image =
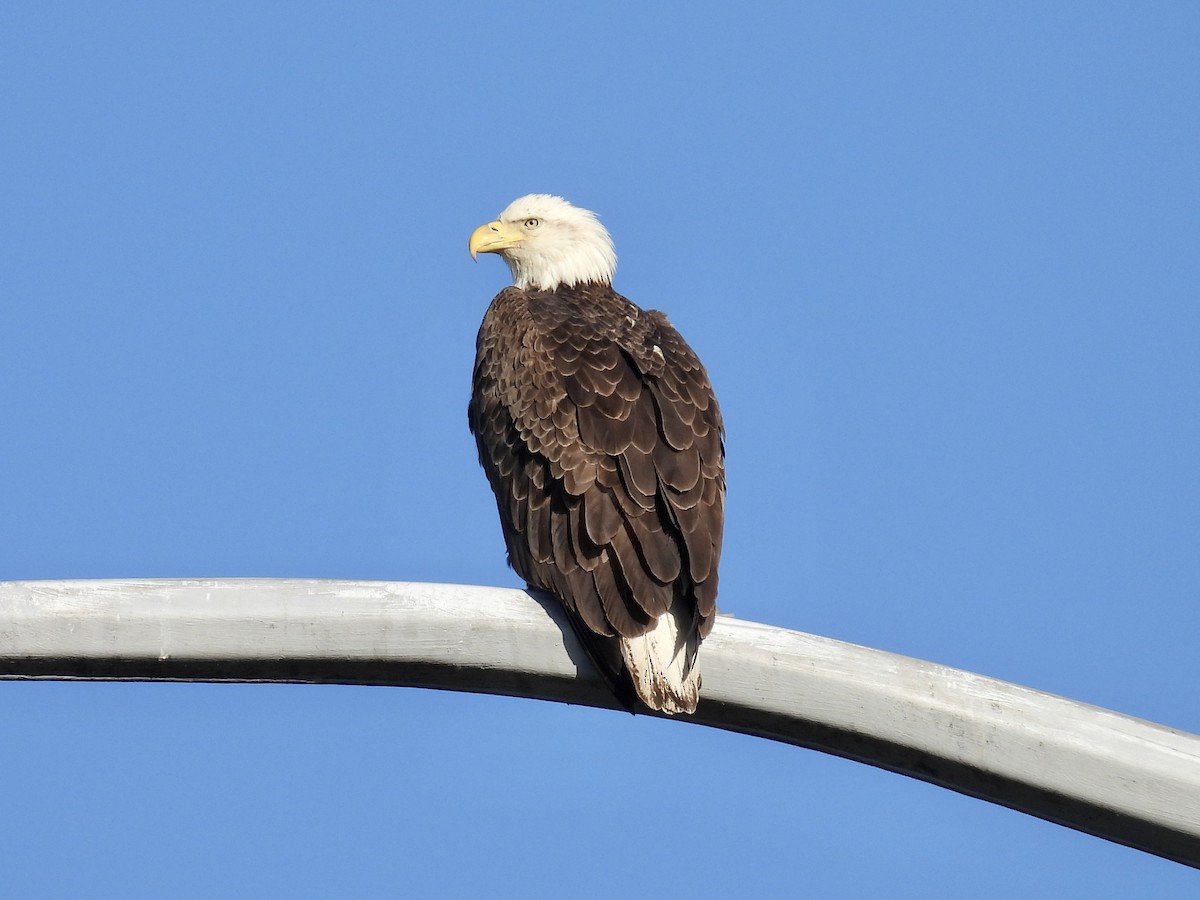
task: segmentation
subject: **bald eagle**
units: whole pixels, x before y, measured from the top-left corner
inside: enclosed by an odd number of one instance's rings
[[[470,253],[500,253],[516,282],[495,296],[480,326],[468,416],[481,462],[496,498],[510,565],[533,587],[553,594],[564,604],[580,638],[628,710],[635,710],[634,694],[650,708],[670,714],[695,712],[701,683],[697,652],[714,623],[724,514],[725,479],[722,418],[707,373],[694,352],[661,312],[641,309],[611,288],[616,259],[613,242],[595,214],[549,194],[522,196],[470,236]]]

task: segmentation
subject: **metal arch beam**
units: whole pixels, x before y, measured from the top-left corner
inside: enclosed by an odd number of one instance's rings
[[[948,667],[802,633],[721,616],[703,648],[704,681],[701,704],[695,716],[679,719],[791,743],[881,767],[1200,868],[1200,737],[1045,693]],[[439,584],[271,579],[0,582],[0,678],[347,683],[416,686],[538,698],[615,709],[615,704],[556,604],[520,590]]]

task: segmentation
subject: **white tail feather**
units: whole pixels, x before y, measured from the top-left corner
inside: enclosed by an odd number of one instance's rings
[[[699,640],[689,616],[685,623],[680,623],[680,611],[676,608],[658,618],[654,626],[642,636],[621,639],[622,656],[640,698],[650,707],[668,714],[693,713],[697,705],[701,680],[697,657]]]

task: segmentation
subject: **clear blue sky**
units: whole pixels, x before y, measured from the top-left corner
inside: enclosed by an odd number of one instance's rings
[[[1200,733],[1200,52],[1200,9],[1193,3],[693,4],[659,12],[639,4],[35,3],[0,7],[0,580],[156,576],[306,576],[516,585],[464,418],[476,326],[508,273],[497,258],[468,259],[467,235],[521,193],[546,190],[600,212],[618,243],[617,288],[644,306],[665,309],[705,360],[726,411],[729,497],[721,605],[738,616],[947,663]],[[1200,876],[1186,868],[864,765],[702,728],[530,701],[387,688],[0,683],[0,876],[6,896],[432,896],[1196,897]]]

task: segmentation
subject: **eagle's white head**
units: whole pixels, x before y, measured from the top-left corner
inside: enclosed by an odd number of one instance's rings
[[[611,237],[593,212],[576,207],[560,197],[547,194],[531,194],[513,201],[495,220],[476,229],[470,237],[469,248],[473,259],[479,253],[499,253],[511,269],[516,286],[523,289],[537,288],[547,290],[591,282],[610,284],[616,267],[616,255]]]

